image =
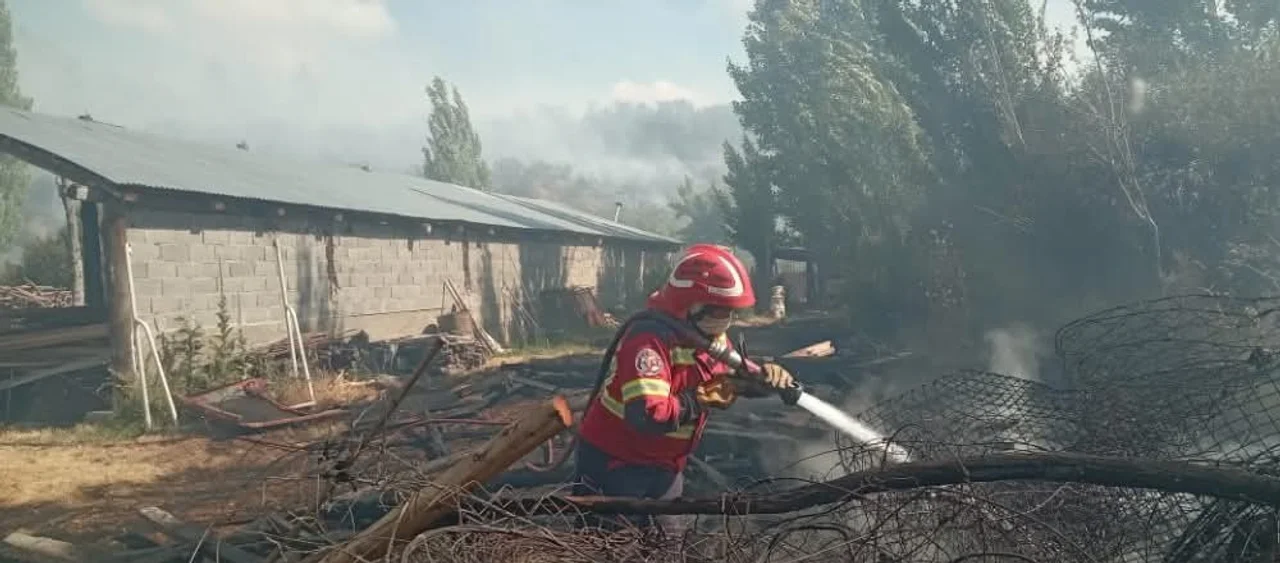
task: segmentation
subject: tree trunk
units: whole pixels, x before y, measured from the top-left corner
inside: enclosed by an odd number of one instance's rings
[[[80,215],[81,202],[68,196],[64,193],[62,198],[67,224],[67,250],[73,275],[71,288],[73,295],[73,304],[77,307],[85,306],[85,273],[82,246],[82,239]]]
[[[771,244],[766,243],[757,249],[751,249],[756,258],[752,276],[753,288],[757,297],[755,308],[757,312],[767,311],[769,307],[771,290],[773,284],[775,264]]]

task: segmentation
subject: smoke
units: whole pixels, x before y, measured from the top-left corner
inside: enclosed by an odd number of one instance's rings
[[[1039,382],[1043,382],[1040,371],[1040,359],[1043,349],[1038,332],[1030,326],[1020,323],[1015,323],[1007,327],[989,330],[984,336],[989,346],[988,372]],[[1025,409],[1036,402],[1034,397],[1024,390],[1024,396],[1004,398],[997,412],[1009,425],[987,439],[992,443],[1004,443],[1011,448],[1021,450],[1042,450],[1048,447],[1042,428],[1028,427]]]
[[[1038,334],[1032,327],[1020,323],[1016,323],[1007,327],[990,330],[983,336],[989,347],[988,365],[987,370],[994,373],[1026,379],[1040,381],[1039,360],[1043,350]]]
[[[486,157],[492,162],[506,157],[526,162],[542,162],[571,165],[576,173],[594,178],[602,184],[647,186],[650,191],[671,192],[685,175],[705,183],[723,174],[723,142],[736,142],[742,133],[736,117],[729,105],[698,107],[687,101],[677,100],[647,104],[620,102],[590,108],[579,115],[560,108],[546,108],[478,121],[476,126],[481,136]]]
[[[56,187],[55,176],[34,166],[28,166],[31,176],[23,208],[24,222],[19,232],[16,244],[8,248],[0,249],[0,270],[6,265],[21,261],[24,246],[34,240],[52,235],[65,224],[65,215]]]
[[[616,193],[628,194],[628,199],[664,203],[686,175],[702,186],[723,176],[723,142],[738,143],[743,133],[730,105],[698,106],[684,100],[649,103],[616,102],[579,111],[549,106],[486,117],[473,107],[473,122],[482,142],[482,155],[492,167],[504,160],[515,160],[526,166],[541,165],[569,168],[572,176],[588,179],[594,195],[602,196],[611,204]],[[154,121],[144,129],[154,133],[227,147],[245,140],[254,152],[341,165],[367,164],[374,170],[408,174],[420,168],[427,131],[426,122],[429,109],[424,99],[419,120],[387,124],[353,125],[328,125],[262,121],[245,124],[202,125],[173,121]]]

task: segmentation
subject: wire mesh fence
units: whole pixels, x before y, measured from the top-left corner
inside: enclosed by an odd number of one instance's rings
[[[1275,322],[1280,300],[1185,295],[1107,310],[1064,326],[1056,337],[1056,353],[1071,386],[1065,389],[992,373],[960,372],[878,405],[860,418],[889,433],[919,460],[973,458],[1000,451],[1057,451],[1151,460],[1180,460],[1241,467],[1270,476],[1277,471],[1276,447],[1280,444],[1280,391],[1274,348],[1278,341]],[[892,549],[901,561],[945,561],[971,553],[1003,553],[1004,560],[1157,562],[1274,561],[1277,540],[1276,507],[1190,495],[1074,484],[1059,486],[1006,482],[933,489],[936,496],[981,499],[971,503],[933,504],[913,519],[916,526],[929,522],[935,530],[934,541],[946,537],[951,548],[926,557],[908,541]],[[851,469],[866,466],[875,454],[844,443],[844,463]],[[876,505],[916,505],[920,502],[896,495],[897,499],[877,498]]]

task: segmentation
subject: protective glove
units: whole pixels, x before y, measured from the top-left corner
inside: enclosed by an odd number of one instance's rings
[[[702,406],[721,409],[725,409],[732,405],[738,398],[738,392],[733,382],[724,376],[718,376],[709,381],[702,383],[696,388],[695,399]]]
[[[762,372],[758,376],[741,379],[737,381],[737,389],[739,396],[754,399],[775,396],[780,389],[787,389],[794,385],[795,380],[786,369],[776,363],[764,363],[762,367]]]
[[[795,379],[785,368],[778,364],[774,363],[766,363],[762,366],[764,383],[775,389],[786,389],[795,386]]]

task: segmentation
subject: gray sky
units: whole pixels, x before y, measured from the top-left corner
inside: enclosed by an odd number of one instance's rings
[[[280,151],[304,157],[359,162],[403,170],[418,162],[427,106],[422,88],[436,73],[459,86],[483,135],[488,157],[550,158],[588,166],[592,156],[563,147],[590,145],[591,139],[565,139],[583,132],[571,122],[587,108],[617,101],[645,102],[684,99],[700,106],[726,103],[736,95],[725,69],[727,59],[742,60],[741,39],[749,0],[8,0],[14,18],[22,87],[44,113],[75,115],[87,112],[102,121],[222,144],[246,139],[254,150]],[[1069,0],[1049,0],[1051,21],[1070,21]]]

